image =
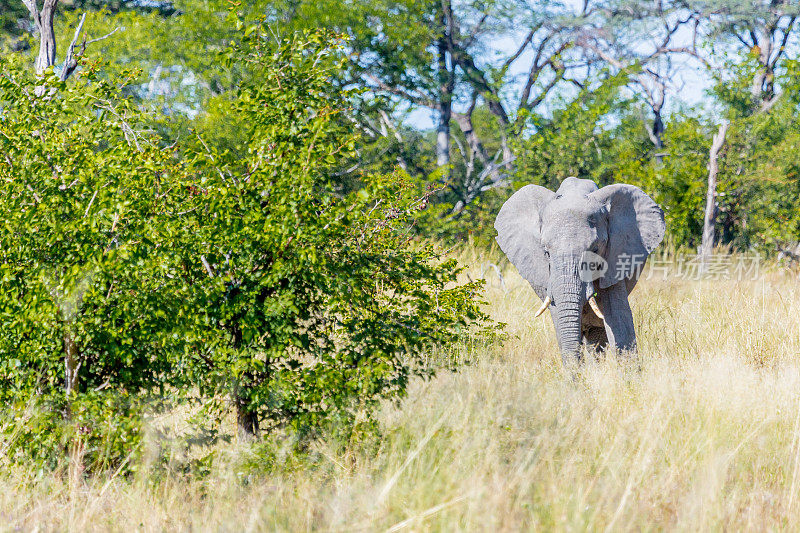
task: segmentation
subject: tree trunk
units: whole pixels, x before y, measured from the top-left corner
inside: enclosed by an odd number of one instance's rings
[[[754,102],[760,102],[762,99],[762,94],[764,90],[764,87],[767,76],[766,69],[760,68],[756,73],[752,81],[751,88],[751,95]]]
[[[508,114],[504,108],[496,91],[488,82],[485,73],[477,67],[473,58],[462,48],[456,48],[453,59],[461,68],[465,74],[468,81],[472,86],[483,98],[489,110],[495,117],[499,124],[504,163],[504,167],[509,171],[513,170],[513,153],[508,143],[508,133],[512,127]]]
[[[663,163],[663,159],[664,155],[662,151],[664,147],[663,136],[665,129],[660,110],[654,110],[654,115],[653,124],[650,137],[656,151],[655,156],[655,160],[659,165]]]
[[[450,164],[450,132],[451,110],[451,106],[449,102],[442,101],[437,131],[436,155],[438,167],[443,167]]]
[[[715,237],[715,226],[717,213],[716,198],[717,177],[718,171],[718,160],[719,154],[725,142],[726,133],[729,126],[729,122],[723,122],[719,127],[718,132],[714,135],[712,145],[709,152],[709,166],[708,183],[704,221],[702,239],[700,250],[701,263],[704,264],[712,256]]]
[[[753,104],[758,107],[771,100],[775,95],[774,80],[774,66],[777,59],[773,62],[770,57],[775,44],[770,42],[768,38],[767,43],[757,42],[759,68],[754,75],[751,85],[751,95],[753,99]]]
[[[249,442],[256,438],[259,432],[259,423],[257,411],[250,405],[250,400],[246,392],[248,387],[253,381],[253,375],[249,372],[244,372],[241,378],[237,384],[234,391],[233,398],[236,408],[237,422],[237,434],[239,439],[244,442]],[[240,350],[242,346],[242,338],[241,329],[236,325],[232,328],[233,346],[234,350]]]
[[[467,113],[453,113],[454,117],[465,137],[471,153],[463,189],[464,194],[453,207],[452,214],[456,215],[480,195],[483,189],[486,177],[491,177],[491,184],[499,184],[502,178],[499,168],[490,158],[482,142],[475,132],[473,127],[472,120],[473,104]],[[473,176],[472,158],[477,158],[484,167],[478,176]]]
[[[443,34],[437,42],[438,54],[438,73],[440,84],[439,107],[439,120],[437,128],[436,158],[438,167],[443,167],[450,164],[450,127],[452,112],[452,94],[453,90],[452,77],[447,60],[448,48],[446,24],[442,19]]]
[[[41,11],[38,11],[37,0],[23,0],[33,19],[39,34],[40,44],[38,53],[35,64],[35,69],[37,74],[41,74],[48,68],[55,64],[56,56],[56,41],[54,29],[54,17],[58,0],[44,0]]]
[[[79,348],[71,331],[68,330],[64,335],[64,354],[65,376],[65,396],[67,400],[63,414],[64,418],[68,420],[72,418],[71,403],[71,396],[74,390],[77,394],[79,385],[78,375],[81,365],[81,356]],[[65,326],[69,328],[69,322]]]
[[[753,99],[753,103],[757,106],[771,99],[774,95],[774,87],[772,82],[774,75],[771,67],[770,58],[771,45],[763,46],[759,46],[763,43],[758,43],[759,54],[758,55],[759,68],[754,75],[751,85],[751,95]]]
[[[259,423],[257,413],[250,408],[249,403],[241,394],[237,394],[235,400],[237,412],[237,433],[240,440],[244,442],[248,442],[258,437],[259,429]]]
[[[41,74],[47,69],[55,64],[56,58],[56,43],[54,29],[54,18],[56,1],[48,2],[46,1],[41,12],[40,18],[41,22],[40,27],[40,46],[35,65],[37,74]]]
[[[511,125],[507,114],[500,101],[490,100],[486,100],[489,109],[499,122],[500,129],[501,145],[503,154],[504,168],[508,171],[512,171],[514,167],[512,162],[514,158],[514,154],[509,145],[508,139],[508,135]],[[486,99],[486,95],[483,97]]]
[[[78,385],[78,372],[80,368],[80,351],[71,332],[66,332],[64,339],[65,361],[65,392],[68,397],[73,390],[77,391]]]

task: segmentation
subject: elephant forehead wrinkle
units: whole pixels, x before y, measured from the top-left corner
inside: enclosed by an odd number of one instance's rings
[[[574,217],[555,217],[546,222],[543,226],[543,240],[549,244],[556,247],[570,249],[574,247],[580,248],[580,246],[590,244],[597,236],[597,230],[586,220],[580,222],[575,220]]]
[[[546,214],[542,221],[543,229],[558,232],[565,226],[580,226],[581,224],[576,214],[568,211],[554,211]]]
[[[591,216],[596,216],[603,211],[603,205],[592,199],[584,197],[578,199],[570,198],[563,198],[552,201],[547,207],[543,213],[543,218],[563,217],[575,219],[575,221],[583,223]]]

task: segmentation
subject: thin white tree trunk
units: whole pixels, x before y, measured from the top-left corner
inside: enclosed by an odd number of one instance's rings
[[[453,42],[452,9],[449,0],[443,0],[439,20],[442,32],[437,41],[437,70],[439,85],[439,93],[438,97],[439,109],[439,122],[437,128],[437,135],[436,150],[437,166],[441,168],[450,165],[450,133],[452,114],[452,100],[454,88]]]
[[[436,146],[437,166],[442,167],[450,165],[450,132],[451,110],[450,103],[441,102],[442,110],[440,111],[439,122],[437,129],[437,139]]]
[[[448,48],[445,35],[439,40],[438,47],[438,73],[440,81],[439,110],[439,121],[437,127],[436,156],[438,167],[443,167],[450,164],[450,128],[452,113],[452,75],[449,69],[447,60]]]
[[[718,163],[719,154],[725,142],[726,134],[729,126],[729,122],[723,122],[719,127],[718,132],[714,135],[712,145],[709,152],[708,177],[708,183],[702,239],[700,250],[701,261],[704,265],[712,255],[715,237],[715,226],[717,214],[716,198],[717,194],[717,176],[719,168]]]
[[[54,28],[54,16],[59,0],[45,0],[40,11],[38,5],[38,0],[23,0],[24,4],[28,9],[39,33],[40,44],[38,53],[35,63],[35,70],[38,75],[42,75],[49,68],[55,65],[56,57],[56,40]],[[79,372],[81,364],[81,356],[80,349],[73,334],[70,330],[71,325],[69,320],[65,320],[64,351],[65,383],[64,382],[65,393],[68,399],[72,392],[78,390],[79,382]],[[70,55],[85,21],[85,14],[81,20],[70,48]],[[45,90],[44,85],[36,88],[37,95],[42,96]],[[68,418],[71,414],[68,406],[66,413]],[[67,73],[62,73],[62,79],[66,79]]]
[[[65,392],[68,398],[72,391],[77,391],[79,383],[78,378],[78,374],[81,364],[80,360],[81,356],[78,346],[71,331],[67,331],[64,338],[65,362]],[[66,325],[69,329],[69,324]]]

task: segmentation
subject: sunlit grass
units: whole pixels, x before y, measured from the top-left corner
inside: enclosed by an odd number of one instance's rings
[[[380,415],[381,437],[343,446],[335,442],[316,442],[309,459],[295,459],[279,446],[274,453],[280,465],[271,473],[254,474],[247,465],[264,459],[246,447],[222,446],[208,476],[202,479],[181,475],[155,475],[145,464],[132,476],[85,479],[76,472],[41,473],[12,468],[0,478],[0,521],[10,529],[132,530],[473,530],[566,529],[570,530],[711,529],[793,529],[800,520],[800,279],[790,271],[765,268],[757,280],[735,281],[642,280],[632,296],[640,348],[641,369],[612,356],[591,358],[577,375],[562,370],[550,319],[532,317],[540,302],[527,284],[497,254],[469,249],[460,254],[472,279],[486,278],[490,315],[507,324],[508,342],[464,354],[471,363],[456,373],[443,372],[430,382],[416,382],[401,407],[386,406]]]

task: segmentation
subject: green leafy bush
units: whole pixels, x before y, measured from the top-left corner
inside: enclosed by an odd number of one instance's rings
[[[219,100],[218,109],[243,132],[234,146],[203,127],[183,143],[165,143],[148,131],[152,119],[123,96],[118,82],[98,77],[90,64],[73,84],[37,79],[12,62],[4,60],[0,82],[0,242],[0,397],[9,407],[10,430],[11,457],[33,457],[43,464],[56,464],[68,450],[80,449],[88,465],[111,466],[137,453],[145,415],[191,400],[221,423],[233,405],[241,435],[282,428],[313,436],[328,423],[349,427],[368,416],[380,400],[402,398],[410,377],[434,372],[423,356],[428,348],[456,341],[482,323],[478,283],[458,285],[459,266],[413,238],[414,218],[428,201],[399,176],[361,175],[359,192],[344,193],[336,170],[343,159],[354,158],[355,135],[346,118],[350,95],[332,87],[329,74],[341,64],[340,51],[327,35],[297,36],[278,42],[256,25],[224,57],[230,63],[246,61],[249,74],[232,93]]]
[[[356,193],[342,195],[337,169],[340,159],[353,157],[356,137],[346,119],[348,93],[335,90],[328,81],[343,59],[318,34],[276,43],[256,27],[241,44],[226,53],[230,63],[246,56],[255,75],[249,76],[228,103],[226,117],[245,128],[247,144],[216,153],[200,138],[192,153],[192,168],[202,177],[186,206],[185,238],[175,250],[182,260],[198,313],[192,322],[187,367],[208,398],[229,394],[237,406],[240,429],[247,434],[288,424],[301,431],[317,429],[325,420],[369,409],[380,399],[401,397],[411,375],[431,372],[422,362],[424,351],[435,343],[450,343],[468,331],[471,321],[484,319],[474,299],[478,284],[455,285],[458,268],[452,261],[440,261],[432,247],[414,243],[412,227],[415,213],[427,200],[413,197],[414,189],[395,176],[361,176],[363,187]]]

